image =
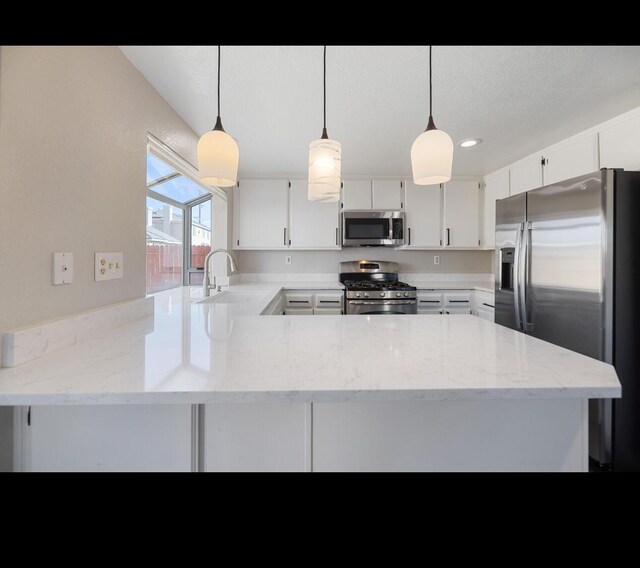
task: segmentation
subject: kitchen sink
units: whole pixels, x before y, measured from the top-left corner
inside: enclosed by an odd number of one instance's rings
[[[265,290],[258,290],[254,291],[244,291],[240,292],[228,291],[224,291],[203,299],[197,303],[209,303],[240,304],[250,302],[265,297],[269,292]]]

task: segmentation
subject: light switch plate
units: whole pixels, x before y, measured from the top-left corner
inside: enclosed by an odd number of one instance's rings
[[[104,253],[95,253],[95,282],[123,278],[123,252],[106,252]]]
[[[73,282],[73,253],[67,252],[63,253],[52,253],[52,284],[55,285],[69,284]]]

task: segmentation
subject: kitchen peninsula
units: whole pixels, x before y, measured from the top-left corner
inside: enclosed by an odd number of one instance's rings
[[[155,313],[96,337],[13,368],[0,369],[0,404],[21,406],[18,447],[24,469],[117,469],[359,471],[375,470],[424,471],[587,471],[587,401],[591,398],[618,398],[622,391],[612,366],[472,316],[258,316],[281,290],[283,285],[264,283],[233,285],[230,292],[244,294],[242,301],[225,303],[193,301],[198,289],[185,287],[155,294]],[[145,428],[128,428],[129,420],[147,420]],[[55,448],[57,427],[65,430],[61,447]],[[337,283],[315,283],[313,287],[340,288]],[[54,451],[55,457],[38,457],[38,452]],[[79,426],[95,415],[91,429]]]

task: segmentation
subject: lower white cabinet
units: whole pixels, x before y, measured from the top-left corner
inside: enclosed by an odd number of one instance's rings
[[[418,314],[450,315],[457,314],[471,314],[472,299],[470,290],[417,290],[417,308]]]
[[[285,403],[214,403],[205,405],[205,471],[246,471],[269,472],[275,471],[294,472],[311,471],[311,404],[283,402]]]
[[[285,303],[285,315],[339,315],[343,313],[343,290],[296,290],[296,291],[284,291]]]
[[[17,408],[19,425],[16,429],[15,438],[17,462],[14,469],[22,471],[98,472],[102,471],[149,472],[155,471],[186,472],[191,470],[191,405],[107,405],[37,406]]]
[[[495,321],[495,306],[494,302],[495,294],[493,293],[477,290],[475,290],[473,294],[472,310],[472,314],[489,321]]]

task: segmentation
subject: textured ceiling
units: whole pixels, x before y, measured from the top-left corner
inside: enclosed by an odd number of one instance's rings
[[[640,105],[640,47],[492,46],[434,46],[433,51],[434,97],[434,117],[436,125],[450,134],[456,143],[467,137],[480,137],[484,143],[472,149],[455,148],[454,175],[484,174],[612,116]],[[425,129],[428,112],[428,48],[401,46],[328,46],[327,51],[328,135],[342,143],[344,175],[404,175],[410,173],[410,150],[413,139]],[[322,128],[322,46],[222,46],[222,116],[225,129],[238,140],[240,151],[240,175],[306,174],[308,143],[320,136]],[[122,51],[198,135],[212,128],[216,117],[216,46],[126,46]]]

